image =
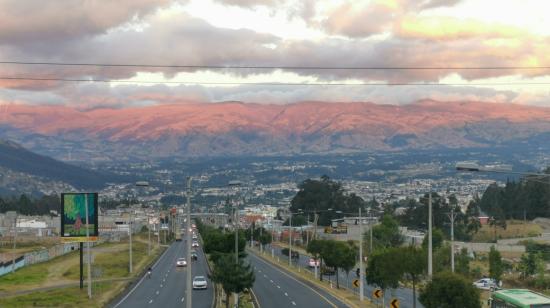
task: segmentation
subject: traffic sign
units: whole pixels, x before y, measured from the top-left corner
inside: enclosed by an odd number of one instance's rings
[[[357,279],[356,278],[353,282],[353,286],[357,288],[360,286],[360,281]]]
[[[399,300],[396,298],[395,298],[391,300],[390,305],[391,308],[398,308],[400,307]]]
[[[372,293],[374,298],[381,298],[383,296],[383,292],[382,290],[377,288],[378,289],[374,289],[373,293]]]

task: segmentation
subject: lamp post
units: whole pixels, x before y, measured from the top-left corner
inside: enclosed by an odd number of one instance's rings
[[[239,206],[238,199],[237,201],[234,208],[235,208],[235,255],[236,263],[238,266],[239,262],[238,239],[239,225]],[[237,193],[237,199],[239,196],[239,190],[238,190],[241,185],[241,181],[230,181],[228,184],[229,187],[232,187],[236,189]],[[235,292],[235,306],[238,307],[239,299],[239,294]]]
[[[187,200],[187,228],[186,232],[187,250],[187,258],[186,256],[187,264],[187,272],[186,295],[187,299],[186,302],[186,308],[192,308],[192,273],[191,250],[191,234],[192,230],[191,217],[191,205],[190,201],[191,189],[191,177],[187,177],[187,190],[186,194]]]
[[[292,213],[293,212],[289,211],[290,212],[289,223],[289,260],[289,266],[292,266]]]
[[[152,254],[151,253],[151,238],[150,225],[150,221],[149,216],[147,216],[147,220],[148,238],[148,255]],[[137,187],[149,187],[149,183],[146,181],[139,181],[135,183]]]
[[[429,232],[428,241],[428,275],[430,279],[431,279],[433,272],[433,256],[432,235],[432,192],[430,188],[428,203],[428,228]]]

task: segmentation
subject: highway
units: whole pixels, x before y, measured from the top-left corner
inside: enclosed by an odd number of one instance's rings
[[[393,290],[393,295],[389,292],[384,293],[385,302],[388,303],[393,298],[398,298],[402,307],[412,307],[413,300],[412,289],[406,288],[400,288]],[[339,271],[339,278],[340,286],[348,288],[351,286],[353,280],[358,278],[356,277],[355,270],[351,270],[348,277],[345,272]],[[299,260],[294,260],[293,264],[298,264],[303,268],[313,273],[314,269],[309,267],[308,266],[309,257],[301,254]],[[371,298],[373,292],[376,286],[368,285],[365,281],[364,286],[364,292],[365,298]],[[288,256],[283,255],[281,252],[281,247],[273,245],[274,255],[280,257],[281,261],[285,260],[288,263]],[[335,286],[335,276],[328,276],[324,275],[324,280],[332,280]],[[424,306],[418,301],[419,293],[417,289],[417,303],[416,307],[421,308]],[[271,253],[271,248],[266,245],[266,253]],[[359,290],[355,287],[353,290],[358,294]]]
[[[348,307],[348,306],[332,296],[322,289],[304,282],[299,281],[284,271],[249,252],[248,257],[249,262],[255,269],[256,278],[252,289],[258,300],[260,308],[304,307],[312,308],[331,307]]]
[[[185,241],[174,242],[161,257],[153,268],[153,273],[151,278],[143,278],[119,300],[115,301],[111,307],[115,308],[154,307],[183,307],[185,302],[186,276],[187,267],[176,268],[176,259],[182,257],[186,257],[186,252]],[[213,290],[211,281],[208,280],[208,290],[193,290],[192,296],[192,306],[199,308],[208,308],[212,307],[213,301]],[[198,255],[198,260],[192,263],[192,268],[193,276],[200,275],[207,277],[207,267],[205,257],[201,249],[196,248]]]

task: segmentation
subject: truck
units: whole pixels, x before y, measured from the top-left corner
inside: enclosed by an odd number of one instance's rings
[[[178,241],[182,241],[182,234],[180,230],[176,230],[175,235],[175,240]]]

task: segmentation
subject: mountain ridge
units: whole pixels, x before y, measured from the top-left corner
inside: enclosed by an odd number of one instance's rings
[[[444,102],[424,100],[408,105],[383,105],[370,102],[351,102],[345,103],[310,101],[284,105],[235,102],[201,103],[197,102],[117,109],[101,108],[81,110],[64,106],[45,106],[9,105],[0,116],[0,135],[20,142],[34,150],[44,150],[56,157],[60,156],[52,147],[48,148],[46,139],[64,146],[72,144],[76,155],[81,145],[88,151],[95,151],[97,160],[102,154],[110,160],[115,156],[136,157],[254,155],[260,155],[272,153],[295,154],[308,152],[317,153],[337,151],[376,151],[399,150],[436,147],[451,148],[492,146],[504,142],[550,132],[550,108],[520,105],[469,101]],[[149,151],[139,147],[149,147]]]

